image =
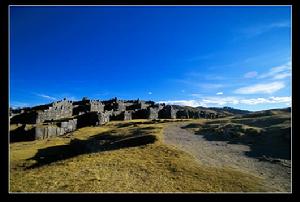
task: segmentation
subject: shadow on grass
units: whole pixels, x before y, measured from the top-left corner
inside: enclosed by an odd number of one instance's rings
[[[34,128],[27,130],[25,130],[25,125],[19,127],[14,130],[10,131],[9,136],[10,134],[10,142],[12,143],[16,142],[33,141],[35,138],[35,133]]]
[[[150,129],[152,128],[146,128],[142,129],[136,129],[132,131],[131,135],[124,136],[120,135],[113,135],[107,132],[98,134],[93,136],[86,140],[72,139],[68,145],[61,145],[55,146],[39,149],[35,156],[26,160],[35,160],[36,163],[26,168],[28,169],[35,168],[49,164],[54,162],[71,158],[79,155],[106,151],[117,150],[122,148],[126,148],[140,146],[153,143],[157,141],[157,137],[151,134]]]
[[[143,124],[153,124],[162,123],[177,122],[181,122],[185,120],[181,120],[165,119],[164,120],[158,119],[151,119],[153,120],[146,121],[132,122],[120,123],[116,124],[117,128],[122,128],[131,126],[135,126]]]

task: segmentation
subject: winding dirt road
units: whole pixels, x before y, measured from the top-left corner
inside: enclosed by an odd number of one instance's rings
[[[200,135],[196,135],[189,131],[180,127],[187,125],[186,123],[172,123],[167,126],[164,131],[164,142],[167,144],[173,145],[180,149],[185,151],[194,156],[199,163],[207,166],[220,167],[229,167],[243,172],[247,172],[260,177],[264,179],[265,184],[273,191],[278,192],[291,192],[291,167],[280,164],[267,161],[261,161],[258,159],[249,157],[244,153],[250,150],[250,146],[239,144],[229,144],[225,141],[211,141],[207,140]]]

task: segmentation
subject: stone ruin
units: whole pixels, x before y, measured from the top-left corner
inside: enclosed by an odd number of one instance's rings
[[[73,111],[72,101],[69,101],[64,99],[64,100],[56,102],[46,105],[42,105],[34,107],[30,110],[25,111],[21,111],[20,113],[13,116],[10,121],[12,123],[18,123],[35,124],[42,123],[46,121],[58,120],[59,119],[68,118],[72,116],[72,109]]]
[[[70,119],[70,120],[59,122],[58,122],[55,124],[52,123],[52,124],[43,125],[35,127],[35,139],[44,139],[52,137],[61,136],[67,133],[75,131],[77,127],[77,119]]]
[[[159,110],[158,115],[159,118],[162,119],[176,119],[177,110],[173,108],[174,107],[170,105],[166,105],[163,109]]]
[[[10,123],[13,124],[25,125],[27,127],[21,127],[17,130],[19,135],[23,132],[25,136],[32,137],[32,139],[43,139],[52,137],[61,136],[74,131],[79,128],[90,126],[102,125],[110,121],[119,120],[144,119],[184,119],[213,118],[217,118],[218,114],[197,110],[177,109],[170,105],[166,105],[163,103],[156,103],[152,101],[134,100],[120,100],[116,98],[104,101],[96,100],[91,100],[85,97],[79,101],[70,101],[65,99],[45,105],[36,106],[31,108],[27,108],[14,110],[10,109]],[[31,126],[29,131],[27,126]]]
[[[74,102],[73,103],[73,115],[80,115],[89,112],[104,112],[104,104],[98,100],[89,100],[86,98],[85,98],[80,101]]]
[[[46,121],[56,120],[66,118],[68,118],[72,116],[73,110],[72,101],[69,101],[64,99],[64,100],[57,102],[55,102],[47,109],[39,111],[37,111],[36,122],[37,123],[42,123]]]

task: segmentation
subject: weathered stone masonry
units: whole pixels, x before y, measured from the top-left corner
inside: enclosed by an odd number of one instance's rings
[[[52,103],[19,110],[11,111],[11,117],[10,122],[20,124],[33,124],[33,128],[29,130],[24,127],[19,128],[17,132],[22,134],[22,132],[30,134],[29,136],[35,139],[43,139],[53,137],[60,136],[73,131],[81,127],[102,125],[112,120],[150,119],[174,119],[178,118],[182,119],[199,118],[215,118],[219,115],[212,113],[207,113],[203,111],[175,109],[172,105],[158,104],[152,101],[134,100],[119,100],[116,98],[104,101],[96,100],[90,100],[85,97],[82,100],[73,102],[66,99]]]

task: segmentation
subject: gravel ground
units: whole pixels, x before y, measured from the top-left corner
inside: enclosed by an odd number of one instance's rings
[[[271,192],[291,192],[291,174],[290,161],[281,162],[262,161],[256,158],[249,157],[244,153],[250,150],[250,146],[239,144],[229,144],[225,141],[208,141],[200,135],[196,135],[189,131],[180,127],[187,125],[184,123],[174,123],[167,126],[164,131],[164,142],[167,144],[173,145],[180,149],[185,151],[193,155],[199,163],[209,166],[220,167],[230,167],[237,170],[250,173],[259,176],[263,178],[267,187],[270,187]]]

